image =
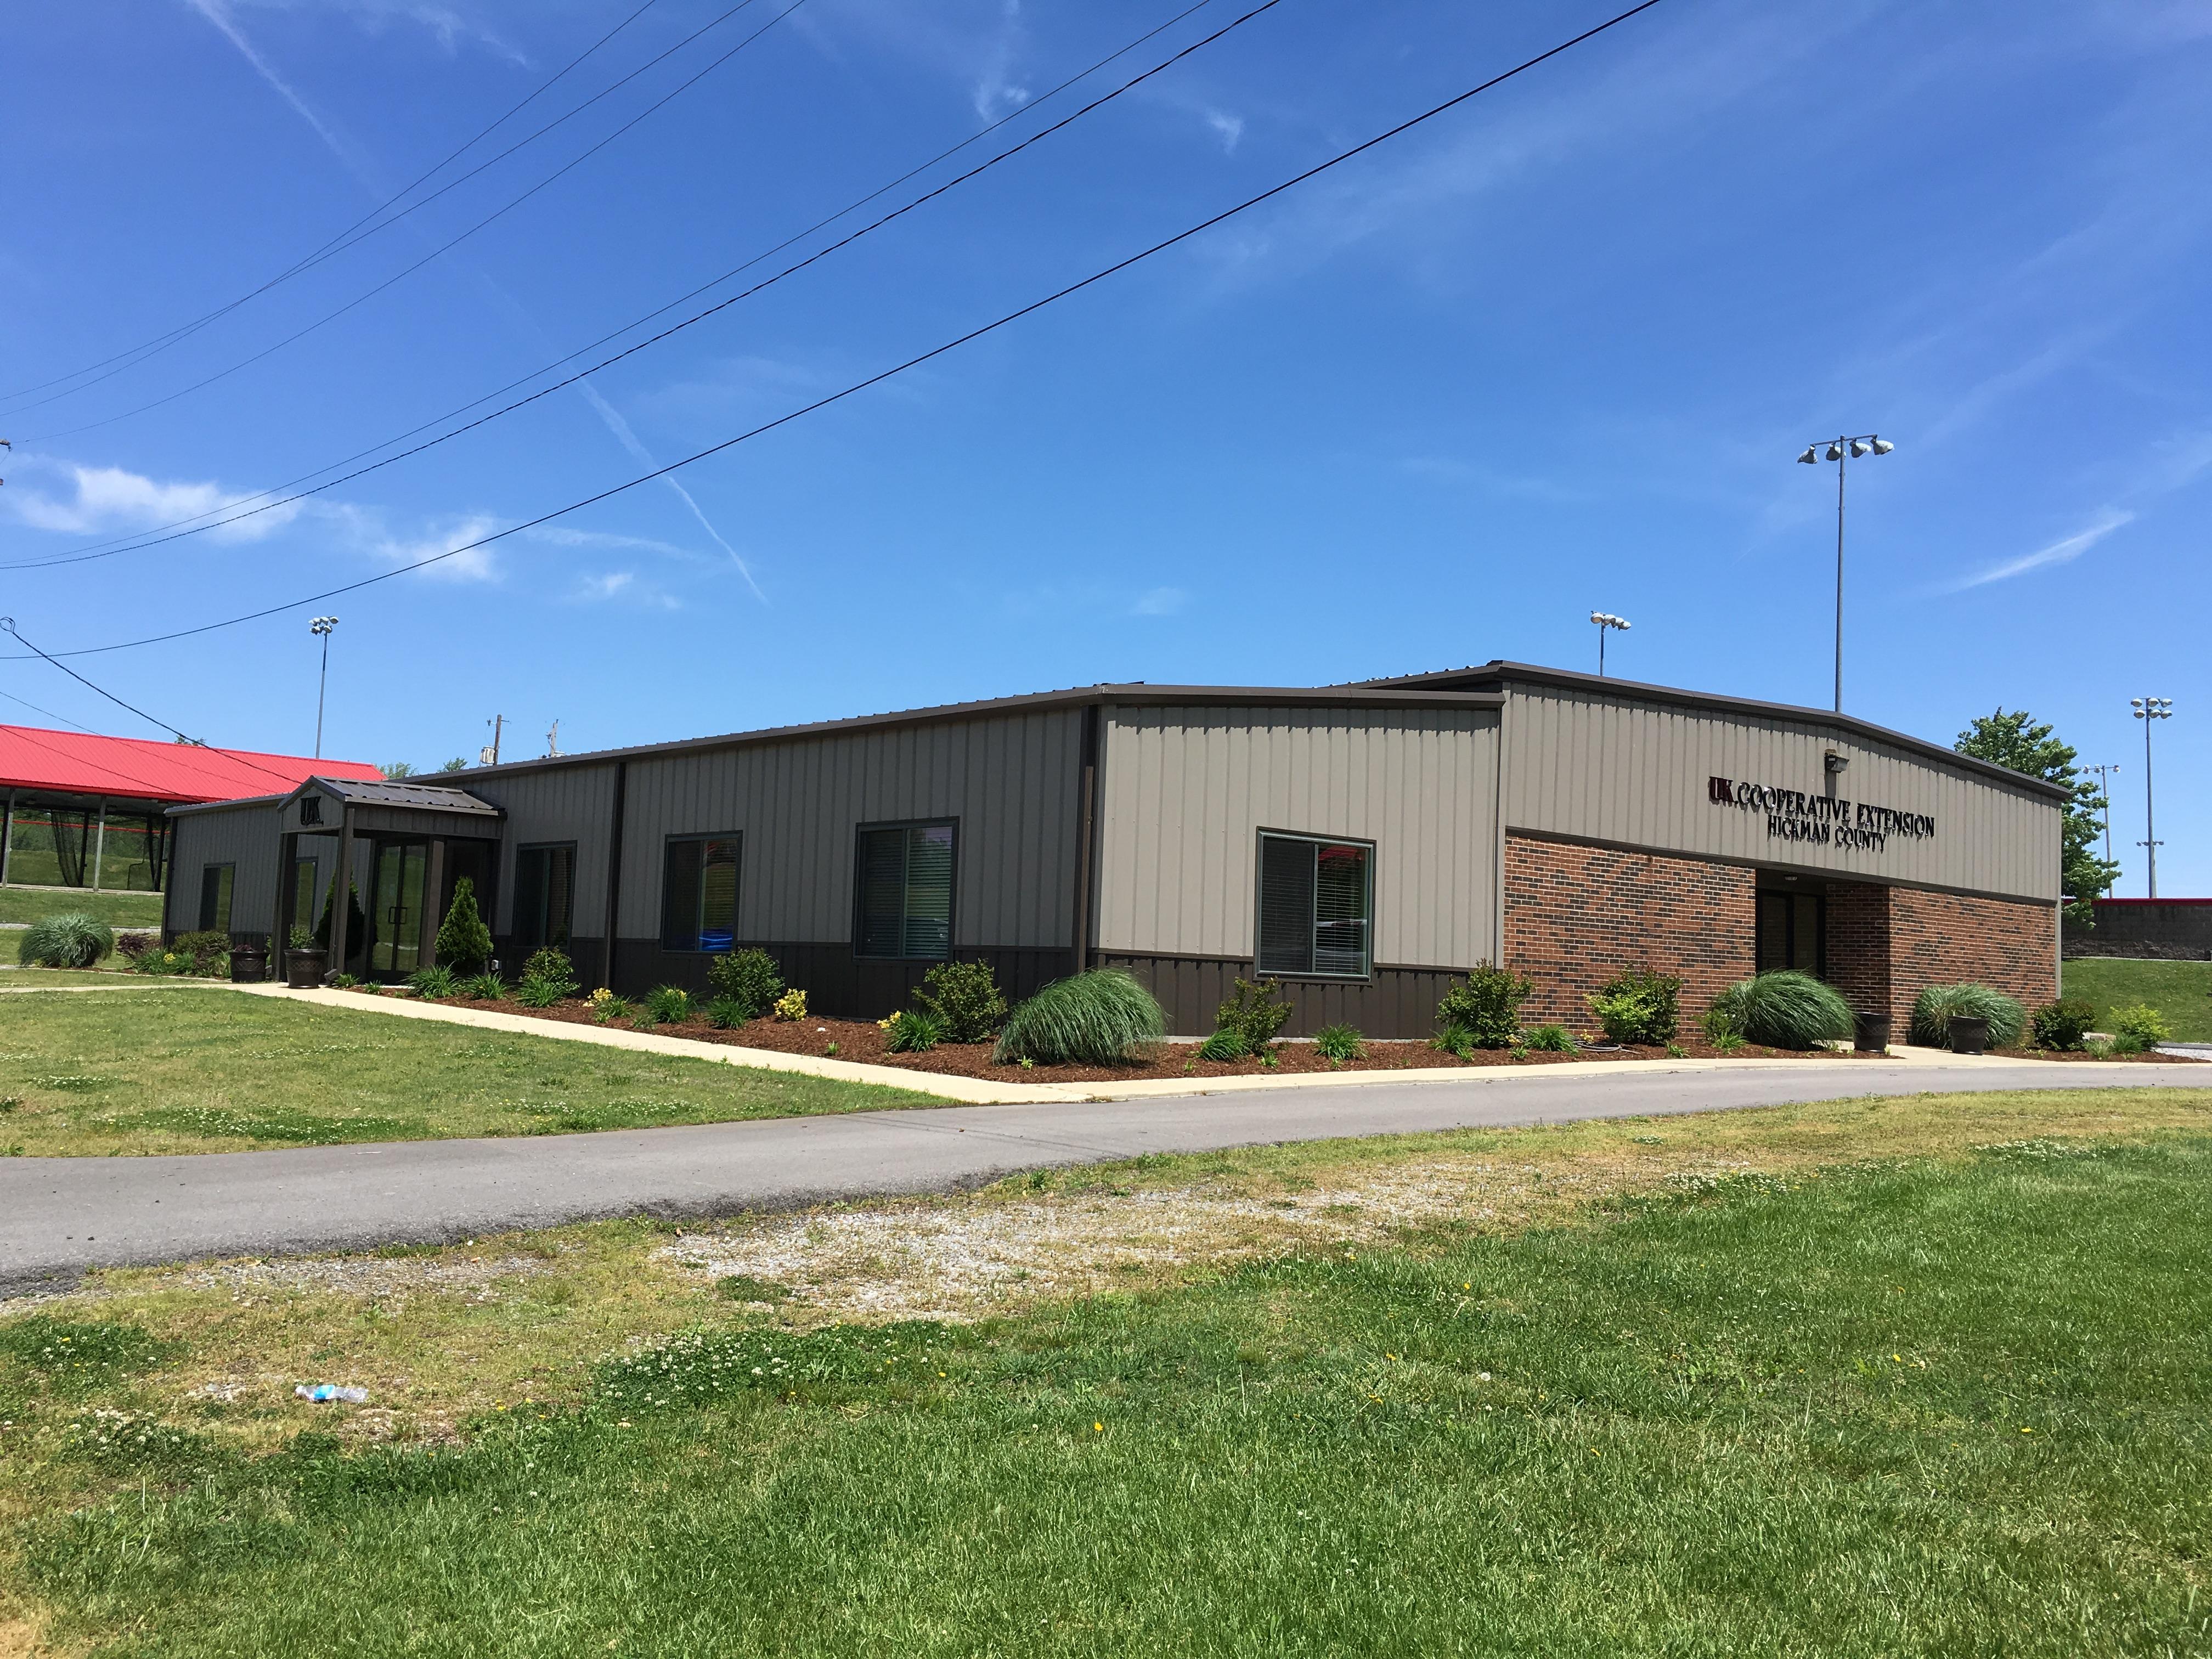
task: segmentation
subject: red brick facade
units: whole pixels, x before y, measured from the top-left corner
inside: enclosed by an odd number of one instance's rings
[[[1755,971],[1755,872],[1717,863],[1508,836],[1504,874],[1506,964],[1536,981],[1522,1016],[1528,1024],[1557,1020],[1580,1032],[1595,1030],[1586,998],[1623,969],[1648,968],[1681,977],[1685,1024],[1703,1011],[1720,988]],[[1990,985],[2033,1008],[2057,995],[2058,951],[2052,906],[1838,880],[1826,884],[1826,976],[1855,1007],[1890,1011],[1895,1041],[1905,1041],[1912,999],[1930,984],[1972,981]]]
[[[1748,868],[1509,836],[1504,860],[1505,964],[1536,981],[1522,1016],[1528,1024],[1555,1020],[1581,1032],[1595,1029],[1586,998],[1623,969],[1647,968],[1682,978],[1685,1013],[1703,1010],[1720,989],[1754,971],[1754,874]]]

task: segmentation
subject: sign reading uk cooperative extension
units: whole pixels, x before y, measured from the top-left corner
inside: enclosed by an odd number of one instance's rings
[[[1711,776],[1708,782],[1711,803],[1765,813],[1767,833],[1772,838],[1883,852],[1891,836],[1911,839],[1933,838],[1936,822],[1932,815],[1905,812],[1840,798]]]

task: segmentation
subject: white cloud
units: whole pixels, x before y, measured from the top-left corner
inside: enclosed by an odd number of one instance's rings
[[[369,558],[402,568],[436,557],[441,562],[428,566],[423,574],[448,580],[489,580],[499,574],[495,552],[489,548],[471,548],[465,552],[454,551],[486,538],[501,527],[499,520],[481,512],[446,516],[415,533],[394,532],[385,528],[380,513],[376,510],[339,504],[329,508],[329,515],[348,529],[350,549]]]
[[[577,603],[625,602],[650,608],[672,611],[681,608],[678,600],[655,586],[640,581],[634,572],[625,570],[580,575],[570,596]]]
[[[643,552],[696,563],[710,556],[676,544],[655,538],[621,533],[584,530],[556,524],[536,526],[522,533],[529,539],[559,546],[605,550],[611,551]]]
[[[93,466],[27,456],[11,468],[16,478],[0,495],[0,504],[15,520],[33,528],[74,535],[145,532],[216,514],[252,494],[210,482],[163,481],[115,466]],[[292,503],[207,532],[215,539],[233,543],[258,540],[293,521],[301,507]],[[24,481],[45,477],[53,482],[46,489]]]
[[[1161,586],[1149,590],[1139,597],[1131,607],[1131,614],[1138,616],[1168,616],[1179,613],[1186,605],[1188,597],[1187,591],[1173,586]]]
[[[2003,580],[2038,568],[2071,562],[2136,518],[2132,511],[2108,509],[2087,528],[2029,554],[1996,564],[1951,584],[1939,591],[1954,593]]]
[[[1244,131],[1243,118],[1217,109],[1208,107],[1203,113],[1204,120],[1221,138],[1224,153],[1233,153]]]

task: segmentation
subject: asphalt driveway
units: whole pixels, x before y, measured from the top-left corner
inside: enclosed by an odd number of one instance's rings
[[[1512,1070],[1413,1085],[1370,1083],[1152,1099],[963,1106],[562,1136],[441,1140],[182,1157],[0,1159],[0,1297],[67,1287],[87,1267],[450,1241],[488,1232],[634,1214],[697,1218],[867,1196],[958,1190],[1028,1169],[1289,1141],[1735,1109],[1839,1098],[2029,1089],[2207,1085],[2201,1066],[2021,1063],[1955,1069],[1806,1061],[1765,1068],[1648,1071],[1599,1078]]]

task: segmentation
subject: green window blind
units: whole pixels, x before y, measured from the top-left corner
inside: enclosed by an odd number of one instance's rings
[[[855,953],[865,957],[945,960],[950,957],[955,854],[954,826],[949,823],[868,829],[860,831],[856,878],[858,918],[855,929]]]
[[[1372,848],[1367,844],[1264,833],[1261,837],[1259,896],[1255,957],[1257,970],[1264,975],[1365,977],[1371,967],[1372,891]]]

